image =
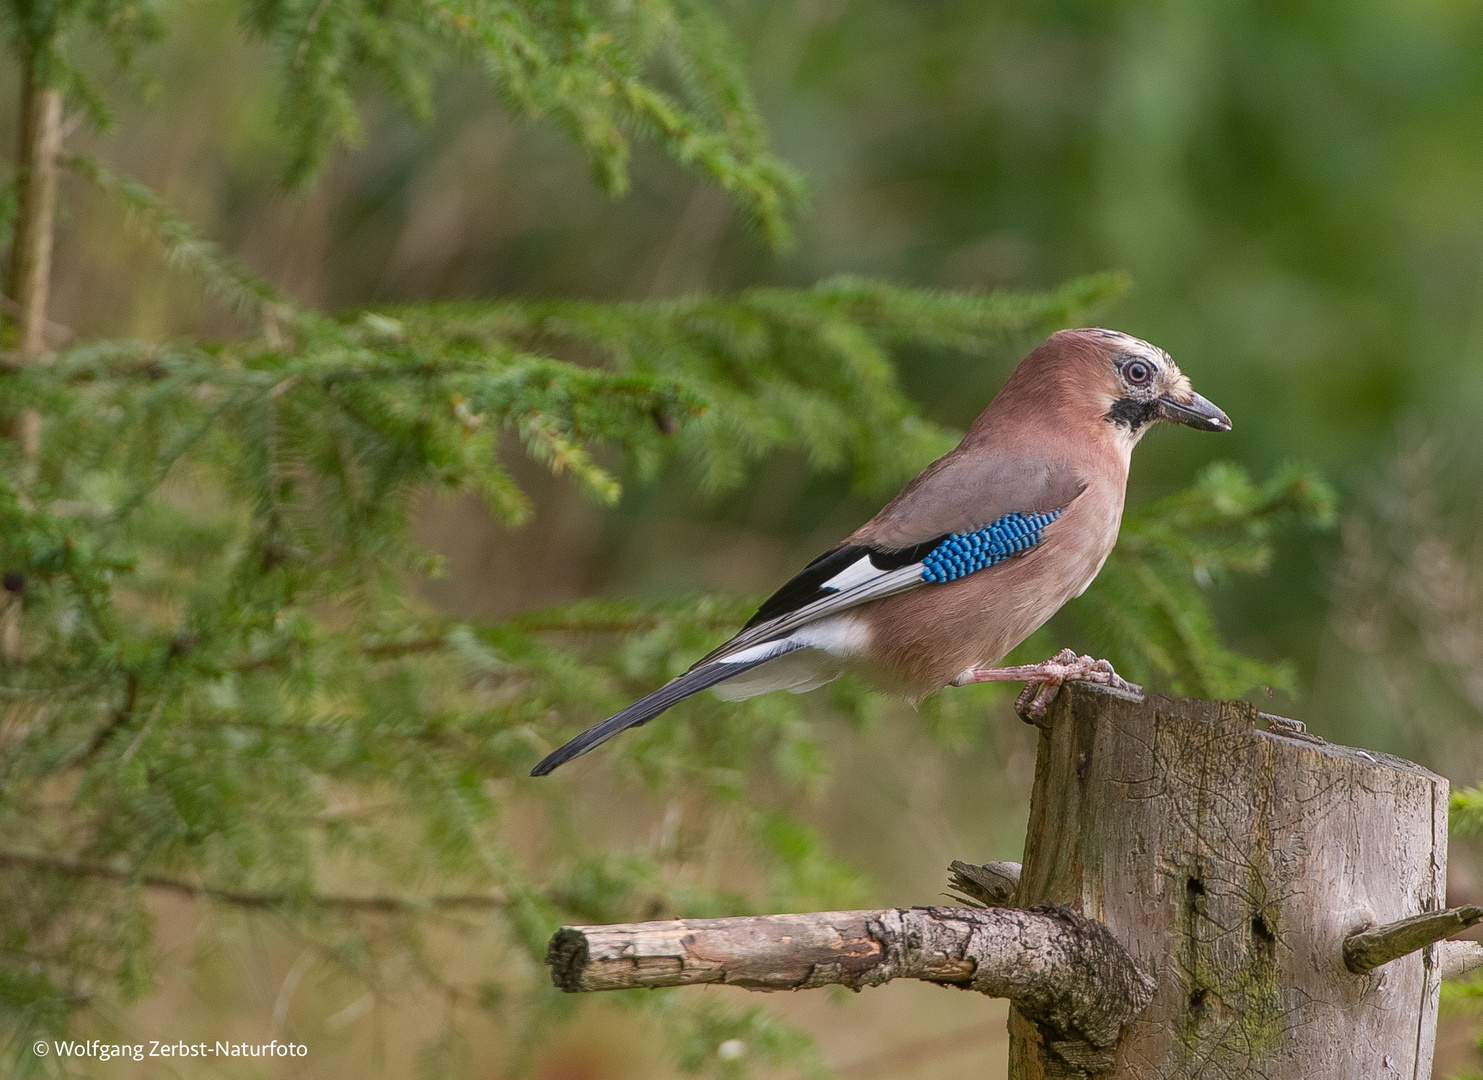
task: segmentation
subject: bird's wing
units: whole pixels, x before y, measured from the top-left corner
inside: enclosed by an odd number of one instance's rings
[[[1002,468],[996,471],[1002,486],[985,485],[981,467],[962,467],[951,454],[934,465],[848,541],[815,560],[768,599],[741,632],[683,674],[557,749],[533,768],[532,776],[544,776],[560,765],[591,750],[626,729],[642,725],[681,700],[785,654],[808,646],[808,641],[790,637],[801,628],[842,611],[913,588],[950,581],[1024,553],[1042,541],[1042,533],[1086,487],[1071,471],[1044,467]]]
[[[948,455],[926,471],[865,526],[844,543],[816,559],[766,601],[739,634],[699,661],[697,667],[716,661],[765,658],[761,645],[779,641],[807,624],[856,606],[928,584],[948,581],[1024,553],[1041,541],[1042,533],[1084,489],[1086,484],[1071,468],[1014,460],[993,468],[964,456]]]

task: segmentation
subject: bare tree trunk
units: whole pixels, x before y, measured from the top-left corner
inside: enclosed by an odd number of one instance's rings
[[[61,141],[63,104],[61,90],[40,84],[33,56],[27,56],[23,63],[17,160],[17,216],[14,228],[7,287],[14,309],[17,360],[27,362],[43,352],[51,266],[58,163]]]
[[[58,164],[62,138],[63,98],[60,90],[42,83],[33,52],[27,52],[22,62],[18,144],[16,159],[17,206],[6,286],[16,333],[14,360],[26,364],[44,352],[53,244]],[[11,661],[20,654],[20,615],[25,584],[7,573],[5,590],[0,595],[0,660]],[[21,498],[26,501],[32,473],[40,451],[41,418],[38,410],[29,407],[18,414],[8,435],[17,442],[27,469],[22,479]]]

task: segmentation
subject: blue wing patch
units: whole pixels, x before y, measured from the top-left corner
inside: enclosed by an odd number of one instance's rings
[[[1062,511],[1058,508],[1044,513],[1009,513],[983,528],[967,534],[952,533],[923,558],[922,581],[943,583],[957,579],[1026,551],[1041,542],[1043,529],[1059,517]]]

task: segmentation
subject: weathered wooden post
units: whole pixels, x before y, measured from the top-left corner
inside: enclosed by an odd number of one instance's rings
[[[1259,1077],[1276,1080],[1402,1077],[1429,1080],[1440,977],[1434,945],[1357,975],[1346,967],[1344,941],[1355,932],[1445,907],[1447,781],[1404,760],[1320,742],[1290,721],[1267,717],[1248,703],[1135,698],[1080,686],[1058,696],[1042,730],[1023,873],[1014,901],[1018,907],[1050,899],[1103,923],[1157,983],[1154,999],[1123,1033],[1111,1077]],[[1011,1077],[1026,1080],[1042,1077],[1037,1033],[1030,1024],[1011,1016]]]
[[[1057,697],[1043,722],[1023,865],[956,866],[955,883],[988,907],[901,909],[565,928],[554,937],[549,957],[557,986],[573,991],[715,982],[776,991],[842,983],[858,988],[898,977],[920,978],[1011,998],[1010,1080],[1219,1078],[1223,1080],[1429,1080],[1441,970],[1467,970],[1483,956],[1477,946],[1437,942],[1483,918],[1483,907],[1445,910],[1447,782],[1401,759],[1323,743],[1292,721],[1260,713],[1250,703],[1144,698],[1086,684],[1069,684]]]

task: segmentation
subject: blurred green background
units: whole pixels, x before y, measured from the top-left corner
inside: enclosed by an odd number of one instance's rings
[[[1341,528],[1285,538],[1270,574],[1212,585],[1226,639],[1249,653],[1298,665],[1298,693],[1273,705],[1327,738],[1401,753],[1467,785],[1483,776],[1483,24],[1483,6],[1458,0],[1096,2],[1032,3],[736,0],[720,9],[739,39],[777,151],[807,177],[810,198],[792,250],[773,253],[723,195],[649,149],[636,152],[632,193],[615,201],[600,192],[579,152],[550,128],[510,118],[475,71],[450,64],[436,81],[434,118],[417,124],[369,82],[363,145],[339,153],[310,190],[290,193],[279,184],[288,153],[273,125],[276,89],[229,6],[186,4],[167,38],[143,54],[141,84],[114,87],[112,132],[76,131],[69,144],[144,179],[201,229],[296,300],[331,311],[371,304],[499,296],[647,299],[771,283],[806,285],[842,271],[944,288],[1050,287],[1089,271],[1127,270],[1134,287],[1101,321],[1164,347],[1236,424],[1229,437],[1156,430],[1137,451],[1129,506],[1181,489],[1211,460],[1233,459],[1262,477],[1287,460],[1313,462],[1340,490]],[[630,486],[616,510],[601,509],[531,465],[520,474],[538,500],[532,523],[510,531],[470,502],[426,501],[417,537],[448,557],[449,576],[420,586],[431,603],[456,616],[501,616],[581,597],[766,592],[874,511],[840,480],[779,459],[726,499],[708,500],[668,474]],[[1034,743],[1007,709],[946,749],[905,720],[837,736],[832,789],[810,814],[882,902],[930,903],[948,859],[1018,858]],[[207,306],[76,180],[65,181],[51,319],[80,337],[233,333],[232,319]],[[824,1059],[846,1077],[913,1077],[1002,1068],[1002,1026],[966,995],[892,986],[846,1004],[793,999],[779,1007],[821,1034]],[[966,426],[1032,341],[1009,341],[992,362],[908,349],[900,377],[927,417]],[[535,1067],[546,1080],[654,1075],[617,1008],[549,1050]],[[267,946],[236,1011],[271,1008],[294,953]],[[1474,850],[1455,843],[1451,902],[1483,898]],[[143,1016],[216,1007],[167,981]],[[1448,1031],[1438,1071],[1476,1063],[1464,1037]],[[662,828],[664,806],[629,808],[631,833]],[[536,578],[521,568],[534,551],[561,558],[562,574]],[[14,80],[1,81],[0,132],[14,131]],[[301,1075],[339,1075],[322,1059]]]
[[[780,154],[806,174],[811,196],[794,250],[773,254],[718,191],[640,147],[631,195],[611,201],[590,180],[580,153],[549,127],[510,119],[475,72],[448,67],[436,87],[436,117],[416,124],[368,83],[364,146],[336,156],[326,176],[305,194],[280,188],[287,150],[272,126],[276,92],[228,9],[198,4],[145,59],[145,92],[117,95],[114,133],[73,139],[149,183],[202,229],[298,300],[325,308],[498,295],[640,299],[769,283],[806,285],[842,271],[937,287],[1052,287],[1081,272],[1126,269],[1135,287],[1104,321],[1163,346],[1237,422],[1232,436],[1207,440],[1161,429],[1138,450],[1129,505],[1183,487],[1207,461],[1232,457],[1262,476],[1287,459],[1315,463],[1353,500],[1378,484],[1399,450],[1441,435],[1449,443],[1435,481],[1462,487],[1483,402],[1483,11],[1468,3],[1326,5],[822,3],[726,4]],[[676,592],[699,586],[762,591],[870,512],[785,465],[724,505],[682,503],[663,482],[633,492],[615,517],[572,509],[584,524],[537,523],[584,547],[585,566],[546,595],[446,586],[446,601],[501,612],[590,592]],[[85,337],[229,330],[79,185],[64,211],[52,318]],[[1274,572],[1223,597],[1228,630],[1248,650],[1300,664],[1304,714],[1337,736],[1359,721],[1330,629],[1338,538],[1287,545]],[[960,428],[974,416],[1030,341],[1017,342],[988,365],[921,353],[907,357],[901,376],[928,416]],[[1374,719],[1368,739],[1407,749],[1409,736]],[[502,544],[546,544],[534,535],[488,538],[482,563]]]

